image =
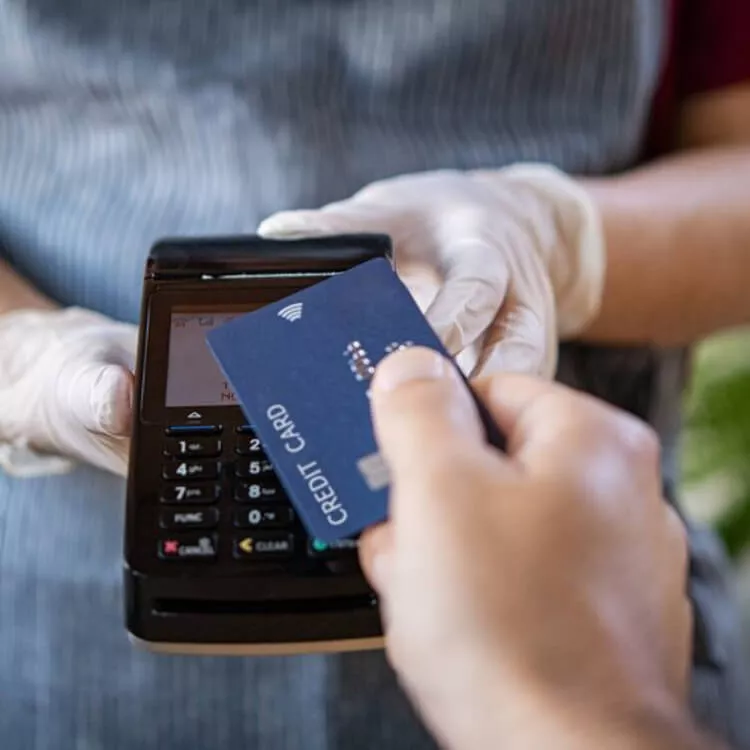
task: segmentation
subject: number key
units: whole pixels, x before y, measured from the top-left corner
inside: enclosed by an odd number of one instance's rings
[[[292,522],[294,518],[293,511],[287,507],[254,507],[235,511],[234,525],[241,528],[257,528],[261,529],[270,528],[277,528],[289,526]]]
[[[186,437],[182,439],[169,440],[165,445],[164,452],[165,456],[176,457],[194,458],[205,457],[212,457],[220,455],[222,446],[220,439],[210,438],[194,438]]]
[[[176,484],[164,488],[161,495],[161,502],[165,504],[194,504],[198,505],[214,503],[218,500],[220,492],[220,485],[210,484],[187,485],[181,484]]]
[[[265,477],[274,474],[272,465],[269,461],[260,459],[242,459],[237,462],[236,469],[236,475],[241,478],[248,478]]]
[[[163,478],[167,480],[178,481],[182,479],[215,479],[219,476],[220,466],[218,462],[214,461],[190,461],[186,462],[176,462],[167,464],[163,466],[162,474]]]
[[[237,454],[244,456],[262,456],[264,455],[261,441],[256,437],[251,435],[249,436],[244,436],[238,439],[235,448]]]
[[[280,485],[275,478],[251,482],[240,482],[235,487],[235,500],[244,503],[248,503],[274,501],[282,499],[283,495]]]

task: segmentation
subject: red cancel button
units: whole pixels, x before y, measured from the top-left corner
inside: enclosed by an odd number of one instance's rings
[[[158,553],[160,558],[173,560],[177,559],[184,560],[201,560],[214,559],[217,555],[217,540],[215,535],[181,535],[180,537],[164,538],[158,541]]]

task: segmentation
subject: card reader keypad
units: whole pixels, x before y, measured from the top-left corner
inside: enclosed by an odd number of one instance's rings
[[[296,516],[259,440],[248,425],[231,428],[212,425],[179,425],[166,428],[163,446],[157,555],[161,560],[205,562],[225,558],[247,569],[252,563],[300,561],[308,560],[312,563],[356,556],[356,542],[328,546],[309,539]]]

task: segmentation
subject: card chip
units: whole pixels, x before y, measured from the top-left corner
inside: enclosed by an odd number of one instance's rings
[[[373,453],[362,458],[357,461],[357,466],[370,491],[378,491],[387,487],[390,483],[390,475],[386,464],[380,453]]]

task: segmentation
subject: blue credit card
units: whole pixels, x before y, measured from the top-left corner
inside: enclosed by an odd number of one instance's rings
[[[330,544],[356,535],[369,526],[387,519],[388,471],[378,453],[370,415],[368,384],[379,361],[394,350],[411,345],[427,346],[447,356],[443,346],[387,259],[374,259],[236,319],[206,334],[208,344],[239,400],[249,423],[253,426],[309,535]],[[502,439],[485,410],[478,403],[489,441],[502,448]]]

